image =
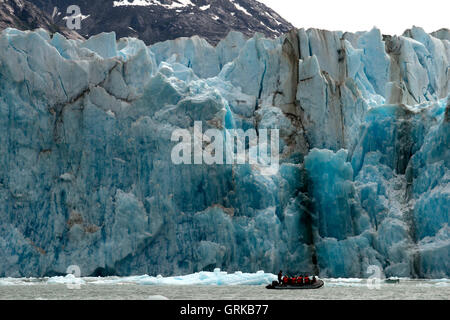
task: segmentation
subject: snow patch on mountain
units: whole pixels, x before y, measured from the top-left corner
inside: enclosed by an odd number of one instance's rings
[[[230,0],[231,4],[232,2],[236,8],[237,9],[250,16],[252,15],[247,11],[247,10],[234,0]]]

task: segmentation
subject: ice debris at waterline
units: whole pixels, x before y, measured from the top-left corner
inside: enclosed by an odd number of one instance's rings
[[[325,277],[368,277],[368,266],[378,266],[385,276],[442,278],[450,276],[450,229],[448,225],[450,208],[450,125],[449,78],[450,44],[443,30],[437,39],[416,26],[398,37],[382,36],[378,29],[356,34],[309,29],[295,30],[275,40],[258,35],[249,40],[234,31],[214,48],[199,37],[183,38],[148,46],[134,38],[116,40],[115,33],[102,33],[85,41],[69,40],[58,34],[50,35],[41,29],[31,33],[6,28],[0,37],[0,277],[40,277],[66,274],[68,266],[78,265],[82,276],[154,274],[187,274],[215,269],[278,272],[280,268],[292,274],[310,272]],[[196,121],[202,121],[205,129],[280,129],[281,167],[271,175],[264,175],[259,165],[174,165],[171,161],[171,133],[176,129],[191,129]]]
[[[136,276],[113,279],[101,279],[92,281],[91,284],[124,284],[157,285],[266,285],[277,279],[275,275],[259,271],[256,273],[244,273],[240,271],[233,273],[228,273],[217,268],[214,272],[201,272],[189,275],[170,277],[164,277],[160,276],[154,277],[146,275],[142,276]]]
[[[143,275],[139,276],[119,277],[115,276],[109,277],[88,277],[78,278],[71,274],[64,276],[57,276],[48,278],[6,278],[0,279],[0,286],[28,286],[51,285],[60,285],[69,286],[69,288],[80,288],[83,286],[109,286],[132,285],[155,286],[262,286],[263,288],[277,279],[276,275],[267,273],[260,271],[256,273],[244,273],[240,271],[229,273],[217,269],[212,272],[206,272],[204,271],[193,274],[178,276],[164,277],[160,275],[156,276]],[[324,279],[325,287],[366,287],[370,284],[376,284],[373,279],[349,278],[328,278]],[[450,279],[435,279],[429,280],[405,278],[398,278],[400,284],[412,284],[416,286],[429,287],[450,287]],[[385,287],[398,285],[385,282],[386,279],[380,279],[379,284]]]
[[[124,277],[108,277],[104,278],[98,277],[91,277],[79,278],[71,274],[64,276],[57,276],[48,278],[36,279],[16,279],[10,278],[0,279],[0,286],[27,285],[45,284],[52,285],[124,285],[128,284],[141,285],[157,285],[161,286],[172,285],[176,286],[195,285],[214,285],[218,286],[249,285],[266,285],[271,283],[277,279],[276,275],[259,271],[255,273],[244,273],[240,271],[232,273],[228,273],[215,268],[214,272],[206,272],[204,271],[193,274],[180,276],[164,277],[160,275],[155,277],[147,275]]]

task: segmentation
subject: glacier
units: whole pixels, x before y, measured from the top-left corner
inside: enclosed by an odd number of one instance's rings
[[[369,266],[378,266],[385,277],[442,278],[450,277],[450,147],[450,46],[448,30],[432,35],[415,26],[400,36],[383,36],[377,28],[368,32],[348,33],[311,29],[294,30],[274,40],[258,34],[249,39],[233,31],[215,47],[199,37],[183,38],[147,46],[136,38],[116,39],[115,33],[103,33],[86,40],[69,40],[58,34],[51,35],[42,29],[25,32],[7,28],[0,34],[0,277],[25,277],[64,276],[69,266],[78,265],[82,276],[117,276],[198,274],[215,270],[277,273],[279,269],[292,273],[309,272],[331,278],[365,278]],[[279,170],[268,175],[257,165],[175,165],[171,162],[172,132],[178,129],[193,130],[194,121],[202,121],[206,129],[280,129],[281,162]]]

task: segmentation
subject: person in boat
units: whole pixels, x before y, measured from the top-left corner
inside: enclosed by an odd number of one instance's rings
[[[278,274],[278,282],[281,286],[282,282],[282,278],[283,274],[282,275],[282,270],[280,270],[280,272]]]
[[[288,278],[289,277],[285,276],[283,278],[283,284],[286,285],[288,284]]]
[[[313,276],[312,283],[316,283],[317,279],[316,280],[316,276]]]

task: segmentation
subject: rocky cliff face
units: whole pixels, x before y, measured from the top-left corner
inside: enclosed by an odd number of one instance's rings
[[[83,274],[178,274],[212,269],[277,272],[280,267],[289,272],[314,271],[329,277],[365,277],[368,265],[378,265],[387,276],[400,276],[440,278],[449,276],[450,231],[448,224],[450,203],[449,94],[450,42],[429,35],[415,27],[399,37],[383,37],[377,29],[359,34],[297,29],[274,40],[258,35],[249,39],[233,31],[215,47],[197,36],[147,46],[133,37],[116,41],[115,33],[101,34],[83,42],[68,40],[57,34],[51,38],[45,31],[25,32],[8,29],[0,37],[0,276],[39,276],[64,272],[69,265],[79,265]],[[235,129],[279,129],[282,156],[279,171],[266,175],[264,165],[175,165],[171,160],[172,132],[178,128],[193,130],[194,121],[203,121],[204,129],[217,128],[225,132]]]
[[[88,1],[58,0],[45,1],[41,0],[30,0],[49,14],[53,14],[58,25],[65,25],[68,5],[79,5],[84,17],[80,34],[87,37],[103,32],[109,32],[113,31],[120,37],[137,37],[148,44],[152,44],[156,42],[197,35],[206,39],[212,44],[216,44],[231,31],[239,31],[249,37],[253,36],[255,32],[260,32],[269,37],[274,37],[291,30],[292,26],[275,12],[258,1],[252,0],[150,0],[134,1],[123,0],[119,1],[107,0]]]
[[[57,32],[65,35],[66,37],[76,39],[82,39],[82,37],[75,32],[67,29],[65,27],[56,25],[48,15],[37,7],[32,4],[28,1],[20,0],[2,0],[0,3],[0,30],[8,28],[15,28],[21,30],[31,30],[39,28],[42,28],[52,33]]]

